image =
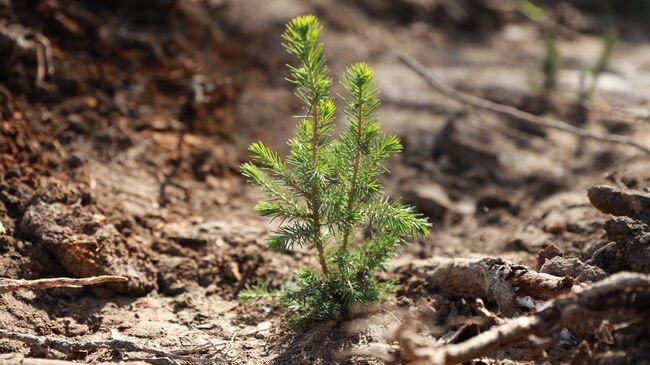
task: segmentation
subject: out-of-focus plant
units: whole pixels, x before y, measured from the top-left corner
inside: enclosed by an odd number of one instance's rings
[[[597,87],[598,80],[603,73],[607,70],[613,53],[614,47],[618,40],[618,31],[614,28],[609,28],[602,39],[602,46],[601,51],[594,65],[588,69],[581,72],[579,90],[578,95],[580,103],[582,103],[590,101]]]
[[[541,87],[543,96],[548,96],[557,89],[558,57],[557,40],[555,34],[551,31],[546,23],[547,19],[547,15],[544,9],[540,7],[530,0],[518,0],[517,5],[518,11],[530,20],[543,26],[545,34],[544,41],[544,48],[545,50],[544,57],[539,67],[539,71],[535,70],[535,74],[540,71],[542,80],[538,81],[537,74],[533,78],[535,86],[541,81]]]
[[[558,54],[556,38],[552,35],[547,35],[545,43],[545,55],[541,69],[544,78],[543,81],[543,91],[545,95],[549,95],[556,90],[557,86],[558,62]]]
[[[543,8],[540,7],[531,1],[529,0],[518,0],[517,3],[517,7],[520,13],[521,13],[528,18],[536,22],[542,22],[546,17],[546,13]]]

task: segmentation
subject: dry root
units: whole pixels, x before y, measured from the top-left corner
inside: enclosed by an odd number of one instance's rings
[[[432,286],[458,295],[483,298],[497,303],[501,312],[508,316],[515,314],[517,309],[516,300],[517,295],[527,295],[537,299],[552,299],[571,290],[574,280],[570,277],[561,277],[535,272],[526,267],[498,258],[464,259],[433,258],[428,260],[421,260],[413,262],[406,270],[414,272],[416,276],[424,279]]]
[[[87,342],[76,342],[42,336],[38,336],[0,329],[0,338],[18,341],[34,346],[45,349],[53,349],[65,354],[73,354],[88,351],[95,351],[101,349],[108,349],[120,352],[128,352],[143,353],[154,355],[155,359],[142,359],[148,362],[163,363],[170,363],[174,364],[178,361],[205,364],[221,363],[224,359],[220,358],[215,355],[207,357],[198,357],[187,354],[188,351],[177,352],[173,352],[157,349],[132,342],[124,340],[91,341]],[[212,352],[217,352],[216,345],[214,350],[203,346],[195,350],[198,351],[212,350]]]
[[[10,353],[6,354],[0,354],[0,365],[14,365],[18,364],[23,365],[79,365],[79,362],[52,359],[32,358],[28,358],[16,353]],[[157,362],[131,361],[126,361],[124,362],[107,362],[95,363],[95,365],[146,365],[150,363],[159,363]]]
[[[605,316],[612,322],[621,322],[634,316],[650,314],[650,276],[641,274],[625,273],[618,273],[593,285],[554,300],[542,310],[532,315],[511,319],[483,333],[457,344],[450,344],[436,348],[427,347],[415,348],[413,344],[422,343],[417,334],[405,324],[397,332],[397,339],[407,364],[435,365],[463,363],[476,358],[526,342],[532,336],[544,338],[555,338],[564,327],[576,331],[586,324],[582,322],[586,318]]]
[[[18,24],[8,25],[4,23],[0,22],[0,35],[14,43],[17,48],[26,52],[34,52],[36,57],[37,65],[35,84],[36,88],[40,88],[44,87],[46,76],[51,76],[54,72],[54,66],[50,41],[42,34]]]

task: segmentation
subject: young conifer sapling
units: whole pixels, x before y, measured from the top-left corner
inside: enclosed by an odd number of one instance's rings
[[[241,165],[241,172],[264,192],[264,199],[255,207],[258,214],[280,220],[280,227],[268,237],[269,249],[287,253],[297,246],[312,248],[317,254],[320,271],[304,268],[300,269],[294,281],[276,294],[282,305],[293,313],[292,324],[299,325],[313,321],[334,319],[340,316],[349,305],[375,302],[384,298],[394,284],[380,281],[375,276],[408,238],[428,235],[429,223],[411,208],[389,200],[383,194],[380,176],[387,171],[383,162],[401,152],[401,144],[396,137],[383,134],[375,115],[379,103],[372,70],[364,63],[353,64],[346,69],[341,82],[347,91],[344,97],[346,126],[338,138],[333,136],[335,106],[329,92],[332,83],[322,46],[317,40],[322,27],[315,16],[300,16],[289,22],[283,35],[283,45],[296,62],[289,66],[290,80],[296,87],[296,95],[304,104],[304,114],[298,124],[295,137],[289,141],[290,154],[284,159],[260,142],[250,145],[251,162]],[[240,297],[249,298],[255,295],[248,292]]]

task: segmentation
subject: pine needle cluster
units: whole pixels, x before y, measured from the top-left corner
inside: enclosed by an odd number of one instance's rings
[[[296,86],[296,95],[304,104],[304,114],[298,124],[295,137],[289,140],[290,154],[284,159],[260,142],[250,145],[251,162],[241,165],[241,172],[264,192],[265,198],[255,208],[260,215],[279,220],[281,225],[268,239],[269,249],[287,253],[297,247],[307,247],[316,250],[321,272],[305,268],[300,269],[294,282],[280,291],[277,296],[282,304],[294,314],[292,324],[297,325],[312,321],[335,319],[350,305],[375,302],[385,297],[393,284],[379,281],[375,275],[398,250],[406,238],[428,235],[429,223],[411,208],[389,200],[383,194],[380,176],[387,171],[383,162],[402,151],[397,137],[382,134],[375,113],[379,104],[378,91],[373,82],[373,71],[364,63],[353,64],[346,69],[341,82],[347,91],[344,97],[346,126],[337,139],[333,135],[335,105],[329,93],[332,81],[323,51],[323,44],[317,40],[322,27],[315,16],[300,16],[289,22],[283,35],[283,45],[296,62],[290,66],[290,82]]]

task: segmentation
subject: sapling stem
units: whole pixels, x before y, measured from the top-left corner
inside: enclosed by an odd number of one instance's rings
[[[317,249],[320,264],[323,273],[328,274],[328,269],[324,251],[323,242],[321,238],[321,231],[320,212],[321,204],[318,198],[318,186],[314,178],[311,182],[311,200],[313,215],[314,226],[316,235],[315,240],[316,240],[315,245]],[[312,153],[311,155],[312,165],[315,170],[317,166],[318,148],[318,142],[319,138],[318,131],[318,109],[317,102],[314,102],[312,121],[313,136],[312,139]]]
[[[354,206],[355,192],[356,186],[358,182],[358,173],[361,154],[361,138],[363,118],[362,119],[363,111],[362,91],[360,88],[357,98],[358,106],[356,132],[356,146],[355,155],[353,163],[353,173],[350,187],[348,195],[347,211],[350,212]],[[347,251],[350,232],[350,228],[346,228],[343,239],[342,250]]]

